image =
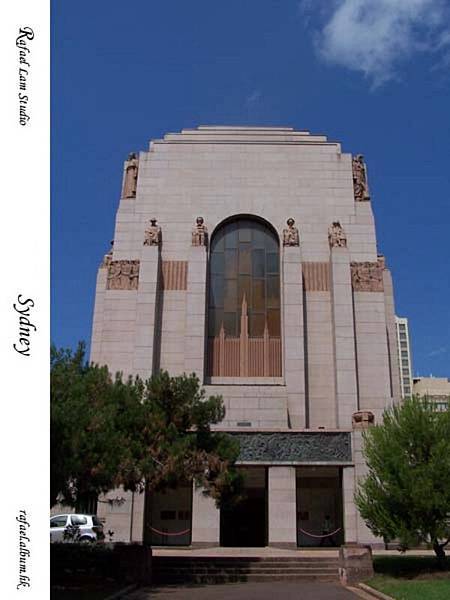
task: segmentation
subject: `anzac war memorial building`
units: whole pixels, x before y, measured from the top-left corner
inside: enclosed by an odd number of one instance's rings
[[[215,546],[296,548],[320,545],[325,518],[336,545],[352,542],[381,545],[363,523],[354,503],[355,485],[366,469],[361,451],[363,430],[379,420],[384,409],[401,398],[392,281],[384,257],[378,253],[366,165],[362,156],[343,152],[340,144],[324,137],[286,127],[199,127],[152,141],[148,151],[130,154],[124,165],[122,192],[116,220],[113,246],[98,270],[90,360],[108,366],[111,371],[147,378],[161,368],[173,375],[196,372],[208,395],[222,395],[226,408],[225,420],[216,428],[235,434],[241,444],[238,465],[245,473],[246,499],[232,511],[217,510],[214,501],[192,486],[154,495],[147,506],[153,545]],[[144,495],[116,489],[103,497],[98,513],[115,533],[115,541],[142,541],[144,528]]]

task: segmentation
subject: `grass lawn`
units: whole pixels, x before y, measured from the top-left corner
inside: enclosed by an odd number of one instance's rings
[[[450,577],[439,579],[430,579],[426,580],[394,578],[389,576],[377,575],[366,583],[372,587],[398,600],[448,600],[450,597]]]
[[[397,600],[450,600],[450,559],[448,559],[444,569],[440,569],[436,563],[434,557],[410,557],[406,556],[390,557],[374,557],[374,563],[375,577],[368,581],[366,583],[378,590],[391,596]]]

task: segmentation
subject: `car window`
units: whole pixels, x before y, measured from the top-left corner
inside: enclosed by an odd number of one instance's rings
[[[59,527],[63,527],[66,525],[67,519],[67,515],[63,515],[65,516],[58,516],[51,519],[50,520],[50,527],[52,528]]]
[[[78,515],[72,515],[71,517],[71,521],[73,525],[86,525],[87,523],[87,517]]]

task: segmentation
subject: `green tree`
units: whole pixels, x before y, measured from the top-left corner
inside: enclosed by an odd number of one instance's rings
[[[431,544],[438,558],[445,558],[445,547],[449,541],[450,530],[450,410],[438,413],[433,402],[426,398],[412,397],[384,412],[383,423],[365,431],[363,451],[368,465],[368,474],[358,487],[355,497],[357,506],[364,520],[375,535],[383,537],[386,541],[399,540],[401,547],[406,548],[419,542]]]
[[[51,349],[51,501],[54,505],[58,498],[71,505],[78,505],[83,500],[122,485],[126,490],[143,491],[144,487],[151,492],[165,489],[192,480],[203,486],[219,506],[237,501],[242,479],[234,466],[239,450],[237,442],[229,435],[211,430],[211,425],[220,423],[226,414],[221,396],[206,396],[195,375],[171,377],[164,370],[144,381],[139,378],[123,380],[120,373],[113,379],[106,368],[85,362],[85,344],[80,344],[76,351]]]
[[[51,349],[51,505],[55,504],[59,496],[67,504],[77,506],[85,504],[87,500],[109,490],[118,482],[117,473],[121,463],[122,449],[122,432],[118,426],[120,407],[115,402],[117,384],[112,379],[106,368],[88,364],[85,360],[85,346],[81,342],[76,351]]]

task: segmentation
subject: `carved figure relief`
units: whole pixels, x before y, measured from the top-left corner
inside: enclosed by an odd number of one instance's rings
[[[377,260],[377,262],[351,262],[351,268],[352,286],[355,291],[363,291],[378,292],[384,290],[383,282],[384,258],[382,258]]]
[[[354,429],[366,429],[375,424],[375,418],[373,413],[369,411],[358,411],[353,414],[352,419],[352,425]]]
[[[207,228],[204,223],[203,217],[196,217],[196,225],[192,232],[192,246],[207,246],[208,235]]]
[[[145,230],[145,235],[143,245],[155,246],[159,246],[161,241],[161,227],[157,224],[157,220],[153,217],[150,221],[150,225],[146,231]]]
[[[368,192],[367,172],[363,155],[359,154],[352,158],[353,183],[354,191],[354,197],[356,201],[365,201],[370,200],[369,190]]]
[[[287,228],[283,229],[283,246],[299,246],[299,233],[298,229],[295,225],[295,222],[293,218],[288,218],[286,224],[287,222]]]
[[[322,462],[351,461],[352,457],[351,448],[350,434],[344,432],[314,433],[294,433],[241,433],[231,434],[239,440],[240,446],[240,453],[238,457],[238,462],[313,462],[318,461]]]
[[[136,153],[130,153],[126,162],[124,188],[123,197],[128,198],[132,198],[136,196],[137,181],[138,173],[138,159]]]
[[[339,222],[333,222],[331,226],[329,227],[328,232],[328,236],[329,244],[331,248],[336,247],[347,247],[347,240],[346,235],[342,227]]]
[[[113,239],[110,243],[111,246],[109,252],[106,254],[105,254],[102,262],[100,266],[103,267],[108,267],[112,261],[113,251],[114,240]]]
[[[107,289],[116,290],[138,290],[139,274],[139,270],[140,264],[139,260],[119,260],[117,261],[111,261],[108,268]]]

